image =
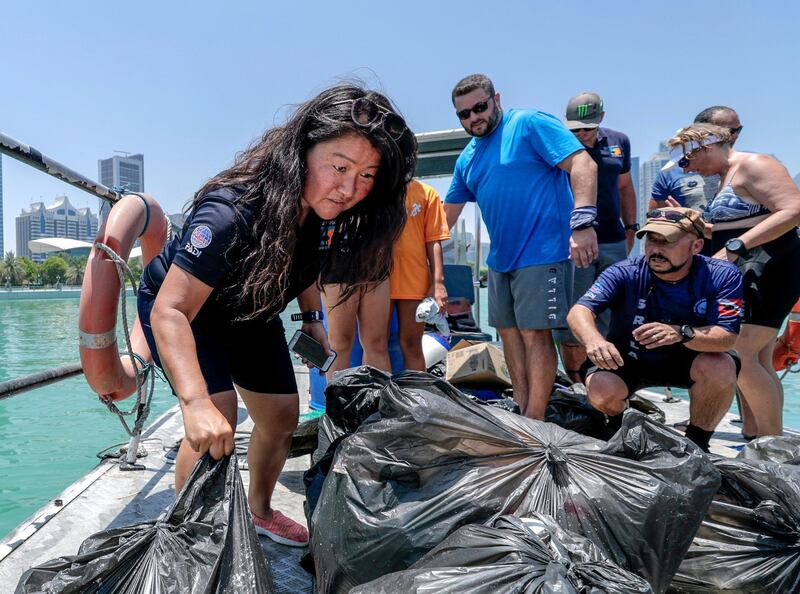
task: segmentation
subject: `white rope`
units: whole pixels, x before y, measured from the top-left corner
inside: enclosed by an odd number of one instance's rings
[[[137,395],[136,402],[129,412],[120,411],[113,401],[101,399],[106,405],[109,411],[117,415],[127,433],[132,437],[140,435],[145,422],[150,412],[150,406],[154,392],[155,378],[155,366],[151,363],[146,363],[138,354],[133,351],[127,316],[126,291],[125,275],[130,281],[135,296],[137,294],[136,279],[126,262],[109,247],[101,242],[96,242],[94,246],[105,253],[116,266],[120,284],[120,298],[123,323],[123,329],[127,351],[123,355],[129,356],[136,375]],[[137,414],[132,430],[124,418],[135,413]]]

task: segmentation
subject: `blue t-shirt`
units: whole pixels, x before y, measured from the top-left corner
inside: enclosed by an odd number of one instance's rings
[[[633,339],[632,332],[635,328],[649,322],[659,322],[676,325],[688,324],[693,327],[717,325],[734,334],[739,332],[742,313],[742,276],[736,266],[726,261],[695,255],[689,275],[676,283],[665,282],[653,275],[647,265],[646,256],[642,255],[619,262],[606,269],[578,302],[598,315],[606,309],[611,309],[611,322],[607,338],[625,356],[645,362],[656,363],[669,357],[683,345],[675,344],[648,350]]]
[[[487,263],[494,271],[506,272],[529,266],[559,262],[569,258],[569,221],[573,200],[567,173],[556,165],[584,147],[555,116],[534,110],[510,110],[504,114],[497,128],[489,136],[472,139],[459,156],[445,203],[458,204],[477,201],[489,233],[491,242]]]
[[[631,152],[629,138],[623,133],[605,128],[599,128],[596,142],[594,147],[584,147],[597,165],[597,221],[598,225],[596,229],[598,243],[611,243],[625,240],[625,234],[624,227],[621,221],[621,209],[619,187],[619,176],[629,172],[631,168]]]
[[[653,185],[651,194],[653,200],[664,201],[670,196],[679,202],[681,206],[703,211],[706,205],[705,186],[706,180],[697,173],[685,173],[678,167],[673,168],[659,173]]]

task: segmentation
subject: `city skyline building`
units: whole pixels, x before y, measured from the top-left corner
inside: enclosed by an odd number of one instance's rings
[[[42,202],[33,202],[28,209],[22,209],[20,215],[16,217],[16,256],[29,258],[40,263],[46,259],[46,254],[33,254],[27,242],[37,239],[51,237],[64,238],[92,242],[98,230],[98,219],[88,207],[78,208],[71,204],[67,195],[56,196],[53,204],[47,206]]]
[[[640,205],[639,190],[640,168],[640,161],[639,157],[631,157],[631,167],[630,171],[632,184],[637,196],[637,223],[639,219],[639,214],[642,209]]]
[[[4,258],[5,254],[4,243],[4,228],[3,205],[3,180],[2,159],[2,155],[0,155],[0,258]]]
[[[646,221],[646,214],[648,211],[648,204],[651,196],[654,183],[662,168],[669,160],[669,156],[666,150],[666,145],[662,142],[659,146],[659,151],[651,156],[649,160],[642,163],[640,169],[638,205],[638,221],[641,227]]]
[[[100,183],[110,188],[119,188],[133,192],[144,192],[144,159],[143,154],[133,154],[123,153],[123,155],[115,155],[109,158],[98,160],[98,175]],[[103,200],[99,200],[98,207],[98,218],[101,225],[112,205]]]

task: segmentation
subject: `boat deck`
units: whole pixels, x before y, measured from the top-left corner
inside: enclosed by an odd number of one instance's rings
[[[106,460],[39,510],[0,542],[0,583],[5,591],[11,591],[25,570],[56,557],[75,554],[83,540],[91,534],[112,527],[117,527],[155,519],[174,501],[174,476],[170,453],[174,454],[175,448],[183,433],[181,411],[176,405],[160,418],[144,433],[143,444],[149,454],[140,460],[146,467],[144,471],[122,472],[115,461]],[[306,550],[279,545],[262,536],[261,541],[272,568],[277,592],[298,593],[313,592],[313,579],[297,564]],[[309,466],[309,455],[287,460],[275,491],[274,506],[296,520],[304,523],[302,474]],[[728,414],[719,426],[712,441],[711,452],[727,457],[734,457],[744,444],[733,414]],[[643,391],[639,394],[654,402],[665,412],[668,425],[688,418],[689,406],[685,400],[669,403],[663,401],[663,393]],[[307,410],[308,388],[308,371],[297,366],[298,386],[306,401],[301,403],[301,411]],[[239,430],[247,431],[252,423],[241,405]],[[241,476],[246,485],[250,476],[244,469]]]

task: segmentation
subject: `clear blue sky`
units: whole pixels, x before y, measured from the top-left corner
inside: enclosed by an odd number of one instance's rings
[[[630,134],[634,154],[647,159],[660,142],[709,104],[727,104],[737,109],[745,127],[737,148],[774,153],[795,176],[800,170],[797,106],[800,95],[798,73],[800,5],[795,2],[696,1],[685,3],[483,1],[327,2],[153,2],[48,1],[4,3],[0,11],[0,130],[92,177],[97,177],[97,159],[110,156],[115,149],[145,153],[145,189],[160,199],[170,213],[178,211],[203,181],[231,163],[234,156],[265,128],[281,121],[287,105],[300,102],[343,77],[358,76],[391,95],[416,132],[458,127],[448,96],[453,84],[465,74],[482,71],[494,79],[504,107],[533,107],[560,115],[569,96],[581,90],[595,90],[605,98],[607,125]],[[96,207],[96,199],[3,156],[5,250],[15,249],[14,217],[34,199],[50,203],[57,194],[66,193],[76,205]]]

